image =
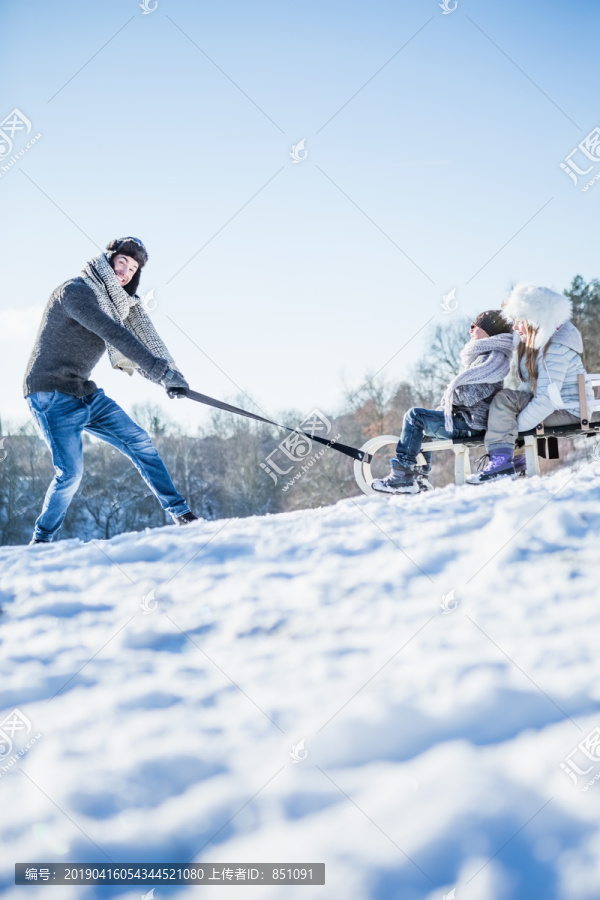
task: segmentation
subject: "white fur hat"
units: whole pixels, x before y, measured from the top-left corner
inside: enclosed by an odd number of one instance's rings
[[[520,319],[525,320],[538,330],[534,343],[534,348],[538,349],[544,347],[558,328],[571,317],[572,307],[570,299],[547,288],[527,283],[520,283],[515,286],[510,295],[502,304],[504,315],[511,319]]]

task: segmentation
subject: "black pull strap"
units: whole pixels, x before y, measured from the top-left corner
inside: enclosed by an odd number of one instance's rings
[[[311,441],[315,441],[331,448],[355,460],[371,462],[372,456],[356,448],[330,440],[296,429],[277,423],[272,420],[189,389],[185,391],[185,396],[193,400],[218,409],[266,423],[285,430],[290,433],[302,434]]]

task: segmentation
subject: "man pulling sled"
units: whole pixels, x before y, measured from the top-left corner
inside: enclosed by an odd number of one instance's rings
[[[112,366],[131,374],[136,369],[146,378],[165,387],[169,397],[184,396],[189,386],[155,329],[136,292],[148,254],[142,242],[137,238],[125,237],[110,242],[105,251],[87,263],[81,274],[56,288],[46,306],[24,379],[24,394],[39,430],[51,453],[55,474],[46,494],[42,511],[36,521],[31,544],[50,543],[61,526],[83,475],[82,431],[87,431],[115,447],[132,461],[162,506],[179,526],[198,520],[178,492],[148,434],[90,379],[90,373],[107,349]]]

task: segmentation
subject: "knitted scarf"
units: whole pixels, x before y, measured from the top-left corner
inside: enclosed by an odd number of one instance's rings
[[[465,368],[448,385],[442,397],[441,406],[444,412],[446,431],[453,431],[452,408],[455,388],[461,385],[483,383],[494,383],[503,381],[510,368],[510,363],[513,351],[513,336],[510,332],[476,340],[473,340],[466,344],[460,354],[462,364]]]
[[[167,360],[172,368],[177,369],[176,364],[139,301],[139,295],[130,296],[120,284],[106,255],[103,253],[87,262],[81,274],[83,281],[93,290],[102,311],[134,334],[148,349],[156,357]],[[134,370],[139,368],[138,364],[130,360],[112,345],[106,342],[107,349],[111,365],[132,375]]]

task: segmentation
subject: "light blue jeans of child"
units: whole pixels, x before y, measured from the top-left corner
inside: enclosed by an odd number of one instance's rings
[[[445,427],[444,412],[440,410],[431,410],[423,408],[410,408],[404,416],[402,433],[396,449],[396,456],[404,466],[412,468],[416,465],[418,452],[422,450],[427,464],[419,470],[424,474],[429,474],[431,467],[431,461],[432,453],[426,451],[427,443],[422,441],[425,436],[434,439],[448,439],[454,437],[468,437],[472,434],[461,415],[453,415],[453,432],[448,432]]]

